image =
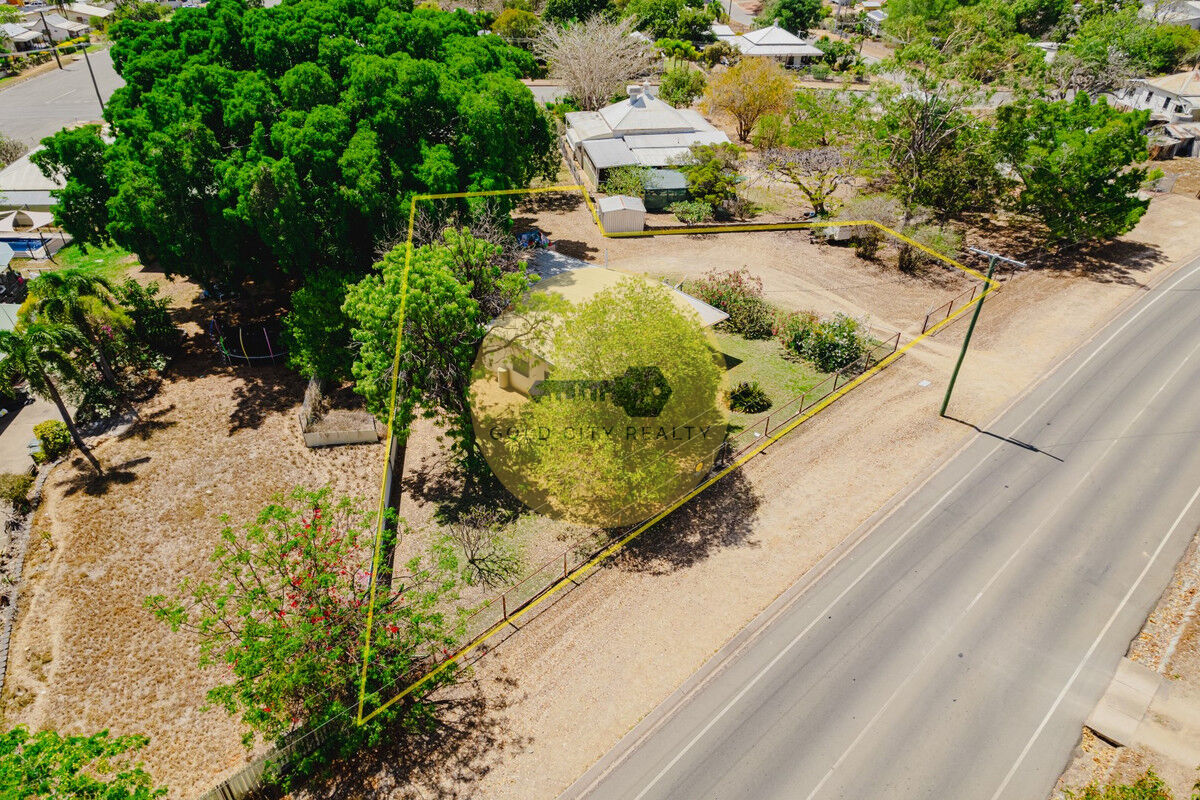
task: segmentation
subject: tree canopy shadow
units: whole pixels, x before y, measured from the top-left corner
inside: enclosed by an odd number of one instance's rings
[[[739,469],[735,470],[707,489],[653,527],[630,542],[621,552],[616,562],[619,567],[654,574],[666,574],[692,566],[706,559],[718,550],[733,547],[758,545],[753,539],[754,522],[761,500]]]
[[[588,257],[598,252],[598,248],[590,245],[585,242],[577,240],[559,239],[553,239],[553,249],[558,252],[566,256],[584,261],[589,261]]]
[[[302,400],[306,380],[283,366],[237,367],[237,375],[243,382],[233,390],[233,395],[236,405],[230,416],[229,434],[248,428],[254,429],[259,427],[268,415],[284,413]]]
[[[510,493],[490,471],[478,476],[467,476],[448,454],[437,457],[427,457],[415,468],[406,468],[401,490],[413,499],[435,506],[435,518],[442,524],[456,522],[477,509],[486,509],[514,516],[525,510],[524,504]]]
[[[168,429],[177,425],[177,421],[165,418],[176,409],[176,405],[173,403],[168,406],[149,413],[141,413],[139,418],[132,423],[127,429],[118,435],[118,440],[125,440],[136,438],[145,441],[151,439],[156,432]]]
[[[392,800],[434,797],[452,799],[477,797],[477,782],[511,753],[520,752],[531,742],[512,731],[506,711],[508,704],[505,699],[517,683],[512,678],[503,680],[502,691],[492,691],[500,697],[488,697],[476,680],[441,690],[430,700],[437,723],[416,729],[398,727],[385,743],[375,748],[359,751],[351,758],[338,762],[328,776],[309,782],[290,796],[310,800],[358,800],[370,797]]]
[[[101,464],[105,471],[102,475],[97,475],[82,455],[72,458],[71,463],[74,474],[59,483],[64,489],[64,496],[70,496],[82,492],[89,496],[103,496],[115,485],[125,485],[135,482],[138,473],[133,468],[151,461],[151,456],[144,456],[113,465]]]

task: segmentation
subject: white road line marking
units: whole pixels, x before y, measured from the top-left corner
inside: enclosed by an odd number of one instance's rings
[[[1149,559],[1136,580],[1112,614],[1081,660],[1035,731],[1028,741],[996,792],[992,795],[992,800],[998,800],[1009,784],[1038,738],[1080,674],[1082,670],[1146,576],[1167,543],[1172,537],[1180,524],[1200,496],[1199,486]]]
[[[970,603],[963,609],[933,646],[927,649],[925,654],[917,663],[883,705],[842,753],[822,779],[807,796],[806,800],[813,800],[826,782],[873,727],[921,669],[927,659],[944,642],[987,592],[1025,549],[1057,515],[1065,505],[1086,482],[1162,392],[1200,349],[1198,343],[1171,373],[1163,383],[1098,457],[1093,460],[1090,467],[1069,491],[1062,494],[1061,499],[1000,566]]]
[[[54,103],[54,102],[63,98],[70,94],[74,93],[77,89],[71,89],[55,97],[48,100],[43,103],[48,105]]]
[[[743,687],[650,781],[633,800],[643,800],[652,789],[755,685],[780,660],[887,556],[901,543],[981,466],[1008,442],[1000,441],[933,504],[908,528],[845,589]],[[1200,271],[1200,259],[1189,271],[1178,273],[1169,286],[1160,287],[1155,295],[1122,324],[1070,373],[1064,381],[1012,430],[1014,435],[1050,402],[1095,358],[1140,317],[1170,293],[1172,288]],[[585,791],[585,795],[603,779],[603,775]],[[605,775],[622,762],[623,758],[615,763]]]

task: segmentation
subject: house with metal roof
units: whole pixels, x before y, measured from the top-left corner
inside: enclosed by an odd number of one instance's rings
[[[16,52],[22,52],[34,49],[38,46],[38,41],[42,38],[43,34],[16,23],[5,23],[0,25],[0,44],[7,44],[6,48]]]
[[[1145,78],[1131,81],[1114,95],[1119,104],[1137,110],[1150,110],[1152,118],[1168,122],[1185,122],[1200,119],[1200,69],[1193,70],[1155,78]]]
[[[743,34],[723,39],[738,49],[743,56],[759,56],[773,58],[789,66],[796,66],[824,56],[823,52],[805,40],[775,24],[770,26],[756,29]],[[718,33],[718,39],[723,37]]]
[[[71,21],[88,25],[92,27],[100,27],[114,12],[110,9],[83,3],[72,3],[65,7],[64,16]]]
[[[594,112],[574,112],[566,114],[567,129],[564,138],[569,150],[593,184],[598,185],[604,181],[606,170],[626,166],[660,168],[685,162],[691,157],[690,149],[693,145],[727,143],[729,138],[692,109],[677,109],[652,95],[648,84],[628,86],[628,98]]]
[[[1178,25],[1200,30],[1200,3],[1195,0],[1143,0],[1142,6],[1139,10],[1139,16],[1144,19],[1151,20],[1161,25]]]
[[[45,22],[45,26],[49,29],[51,37],[55,43],[84,36],[89,32],[90,28],[88,24],[70,20],[58,14],[45,14],[41,17]]]

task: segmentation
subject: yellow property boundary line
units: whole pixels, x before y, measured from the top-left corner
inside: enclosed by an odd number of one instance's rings
[[[610,233],[605,230],[586,187],[575,184],[539,188],[417,195],[411,200],[401,286],[400,308],[389,401],[389,421],[384,453],[384,469],[381,481],[364,653],[356,720],[360,726],[425,685],[485,643],[497,633],[513,624],[570,584],[578,582],[597,566],[679,508],[777,442],[801,424],[898,359],[917,344],[951,323],[999,287],[998,282],[874,220],[830,221],[671,228],[646,231]],[[384,529],[388,463],[393,443],[396,392],[413,244],[413,235],[417,203],[423,201],[536,194],[580,191],[600,233],[607,238],[629,238],[710,233],[776,231],[827,227],[868,225],[886,233],[983,282],[985,290],[946,318],[891,353],[876,364],[755,445],[729,465],[712,475],[680,499],[553,583],[518,609],[496,623],[440,663],[432,670],[369,713],[364,713],[374,611]]]

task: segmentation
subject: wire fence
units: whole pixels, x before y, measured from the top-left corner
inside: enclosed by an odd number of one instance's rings
[[[949,318],[953,313],[974,301],[977,296],[984,290],[984,284],[976,283],[943,303],[930,309],[925,316],[922,324],[921,331],[922,335],[939,323]],[[995,283],[1005,283],[1012,278],[1015,273],[1015,269],[1008,269],[1003,271],[997,270],[993,277]]]

